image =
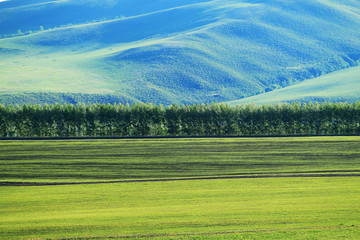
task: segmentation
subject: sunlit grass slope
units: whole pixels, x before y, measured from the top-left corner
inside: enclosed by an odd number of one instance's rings
[[[329,101],[333,100],[348,101],[358,101],[360,98],[360,67],[356,67],[342,70],[323,76],[313,79],[307,80],[298,84],[274,91],[230,102],[231,105],[248,103],[263,104],[277,103],[282,102],[305,101]]]
[[[119,96],[119,101],[126,99],[158,103],[186,103],[220,101],[228,101],[288,86],[341,69],[358,65],[360,56],[360,3],[353,1],[321,0],[289,1],[271,0],[250,1],[220,0],[174,1],[158,0],[150,3],[144,0],[128,1],[115,1],[56,1],[48,3],[41,1],[31,4],[24,1],[4,2],[0,5],[2,16],[0,26],[6,26],[0,35],[7,34],[22,25],[21,32],[40,30],[42,25],[44,30],[22,36],[0,39],[0,66],[1,94],[16,94],[21,92],[27,94],[43,92],[65,92],[95,94],[110,94]]]

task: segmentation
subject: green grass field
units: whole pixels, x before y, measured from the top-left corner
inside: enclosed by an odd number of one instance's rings
[[[304,137],[300,138],[250,138],[150,139],[39,141],[0,141],[0,168],[2,185],[0,189],[0,239],[116,239],[120,238],[161,239],[360,239],[360,137]],[[189,181],[133,182],[89,184],[85,182],[120,180],[197,178],[204,177],[245,176],[262,176],[262,178],[187,180]],[[84,183],[75,185],[54,185],[36,186],[39,183],[63,183],[66,182]],[[35,186],[16,186],[14,182],[31,183]]]
[[[212,138],[194,139],[190,138],[178,139],[147,139],[99,140],[35,141],[0,141],[0,175],[1,181],[26,181],[59,182],[98,181],[165,178],[206,177],[281,174],[345,174],[360,173],[360,137],[304,137],[300,138]]]

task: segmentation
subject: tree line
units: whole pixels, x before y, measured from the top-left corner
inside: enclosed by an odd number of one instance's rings
[[[165,107],[161,105],[147,104],[80,104],[76,105],[70,104],[59,104],[47,105],[25,104],[21,106],[7,105],[0,104],[0,137],[87,137],[106,136],[110,137],[147,136],[226,136],[259,135],[360,135],[360,102],[355,103],[303,103],[264,105],[260,106],[254,105],[242,105],[232,106],[222,103],[185,105],[172,105]]]

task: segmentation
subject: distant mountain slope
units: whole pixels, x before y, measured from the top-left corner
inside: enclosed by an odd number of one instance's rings
[[[4,2],[0,2],[0,27],[2,34],[17,32],[20,28],[23,32],[30,30],[39,30],[40,25],[46,29],[71,24],[73,25],[102,20],[120,18],[139,15],[162,10],[200,2],[204,2],[208,0],[158,0],[154,1],[144,0],[30,0],[11,0]]]
[[[166,104],[220,101],[229,101],[297,84],[306,79],[312,79],[342,69],[359,65],[360,61],[360,2],[351,0],[243,0],[173,0],[142,0],[40,1],[11,0],[0,4],[0,35],[14,33],[27,35],[0,39],[0,77],[2,85],[1,94],[65,92],[119,96],[119,102],[125,99]]]
[[[297,101],[301,102],[318,101],[328,101],[335,100],[352,102],[353,101],[360,101],[360,67],[355,67],[342,70],[323,76],[317,78],[304,81],[296,85],[266,93],[234,101],[228,102],[232,105],[250,103],[261,104],[269,104],[285,102],[292,102]]]

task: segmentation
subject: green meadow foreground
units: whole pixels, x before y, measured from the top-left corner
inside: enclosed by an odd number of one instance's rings
[[[0,141],[0,171],[1,175],[0,198],[0,239],[88,239],[146,238],[157,239],[360,239],[360,137],[303,137],[297,138],[150,139],[42,141]],[[116,183],[85,184],[92,182],[104,182],[108,181],[125,181]],[[187,178],[206,178],[214,178],[182,181]],[[219,177],[235,177],[256,177],[215,179]],[[167,181],[145,181],[152,179],[163,179]],[[146,180],[143,182],[129,182],[135,180]],[[67,183],[79,183],[75,185],[63,185]]]

